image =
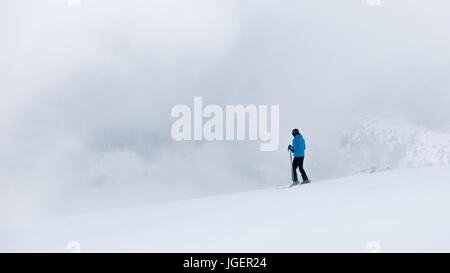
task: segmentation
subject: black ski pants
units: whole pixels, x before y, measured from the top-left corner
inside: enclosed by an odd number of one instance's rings
[[[293,174],[293,182],[298,181],[297,174],[297,169],[298,167],[302,176],[303,181],[309,180],[308,179],[307,175],[303,167],[304,159],[304,157],[294,157],[292,169]]]

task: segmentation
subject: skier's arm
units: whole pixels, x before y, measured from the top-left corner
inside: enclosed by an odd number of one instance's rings
[[[293,144],[290,148],[291,151],[296,152],[294,151],[298,149],[298,141],[296,141],[295,137],[293,140]]]

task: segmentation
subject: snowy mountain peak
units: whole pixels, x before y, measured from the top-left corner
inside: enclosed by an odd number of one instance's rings
[[[354,172],[375,172],[388,169],[405,168],[435,165],[450,164],[450,134],[437,133],[429,129],[400,121],[385,120],[371,116],[366,116],[357,120],[341,138],[341,147],[350,160]]]

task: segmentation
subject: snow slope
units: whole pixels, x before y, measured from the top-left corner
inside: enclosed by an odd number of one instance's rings
[[[210,197],[151,206],[108,211],[78,216],[40,224],[21,231],[12,232],[0,247],[2,251],[66,252],[66,246],[69,241],[78,241],[82,252],[95,252],[99,251],[114,252],[272,252],[366,252],[368,244],[378,246],[385,252],[408,251],[450,251],[450,166],[431,167],[360,175],[340,179],[317,181],[311,184],[289,189],[275,188]]]

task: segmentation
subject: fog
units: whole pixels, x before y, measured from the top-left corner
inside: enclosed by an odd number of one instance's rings
[[[1,0],[0,5],[0,210],[1,229],[35,221],[93,211],[163,202],[207,195],[249,190],[290,183],[289,155],[285,149],[291,140],[290,130],[297,126],[307,140],[306,170],[313,180],[348,175],[340,167],[339,158],[335,145],[349,122],[360,115],[374,115],[389,119],[399,119],[441,132],[450,132],[450,38],[448,34],[450,5],[449,1],[381,0],[381,6],[370,6],[363,0],[259,1],[92,0],[81,0],[81,5],[70,6],[63,0]],[[170,134],[172,107],[178,104],[192,105],[194,96],[202,96],[205,104],[260,104],[280,106],[280,148],[274,152],[260,152],[258,142],[226,142],[174,141]]]

